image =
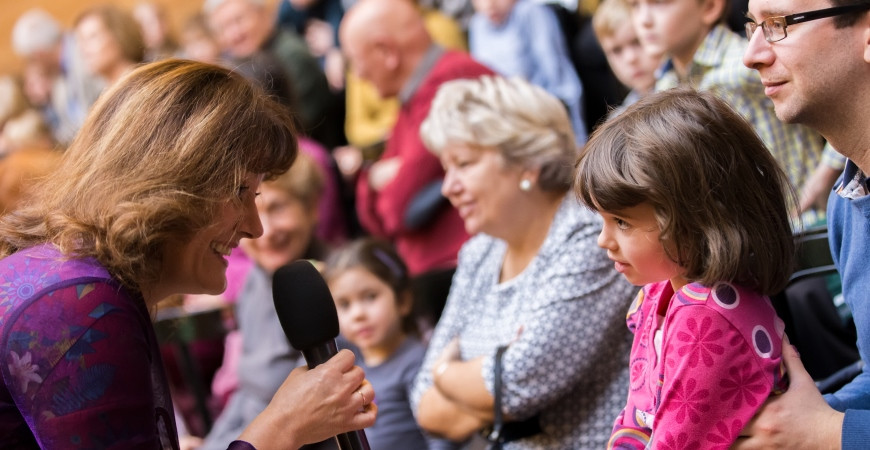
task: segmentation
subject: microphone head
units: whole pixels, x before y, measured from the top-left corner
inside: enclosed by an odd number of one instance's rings
[[[299,260],[279,268],[273,275],[273,300],[280,323],[292,347],[301,351],[333,340],[340,334],[336,308],[327,284],[317,269],[309,261]]]

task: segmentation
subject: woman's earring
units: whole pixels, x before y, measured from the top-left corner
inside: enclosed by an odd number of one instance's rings
[[[531,180],[527,179],[522,179],[519,184],[519,187],[521,191],[526,192],[530,191],[532,186],[532,184]]]

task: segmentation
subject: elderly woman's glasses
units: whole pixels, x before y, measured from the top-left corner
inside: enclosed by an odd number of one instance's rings
[[[771,43],[783,40],[787,37],[787,26],[791,25],[823,18],[832,17],[859,11],[870,10],[870,2],[858,4],[841,6],[782,16],[778,16],[770,17],[758,23],[749,17],[745,25],[745,29],[747,36],[750,40],[759,26],[762,28],[765,39]]]

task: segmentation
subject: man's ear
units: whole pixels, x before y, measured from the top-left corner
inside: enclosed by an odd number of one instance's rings
[[[711,28],[721,21],[725,14],[725,9],[727,4],[726,0],[699,0],[702,4],[702,21],[707,27]]]

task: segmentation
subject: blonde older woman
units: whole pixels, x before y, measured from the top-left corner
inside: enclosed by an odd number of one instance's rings
[[[601,228],[600,220],[568,194],[576,151],[571,124],[562,103],[544,90],[519,79],[485,78],[447,82],[439,91],[420,131],[428,148],[439,157],[446,171],[442,192],[458,210],[472,239],[463,246],[445,311],[434,333],[411,400],[422,428],[460,441],[493,424],[501,433],[487,433],[508,448],[604,448],[614,419],[624,403],[624,391],[628,384],[627,359],[630,341],[623,319],[635,289],[623,281],[595,240]]]

